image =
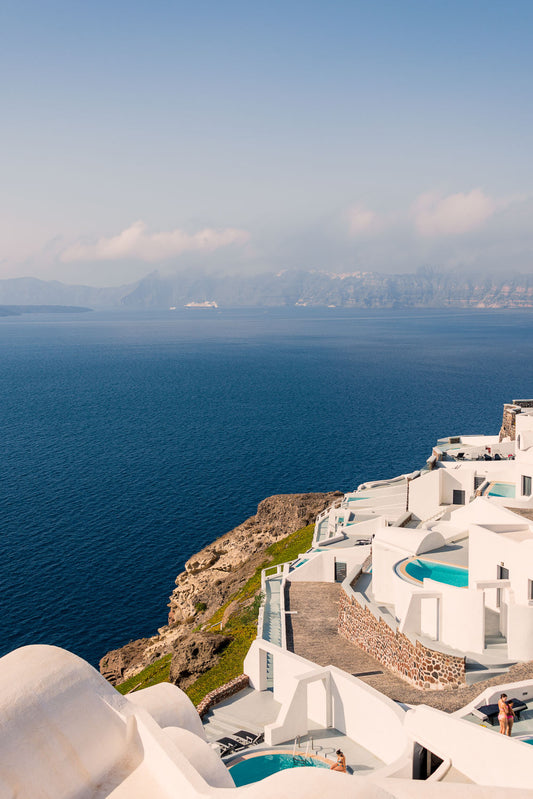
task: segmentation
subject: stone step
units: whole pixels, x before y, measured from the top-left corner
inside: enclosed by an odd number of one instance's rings
[[[483,669],[471,671],[466,670],[465,679],[466,684],[469,685],[490,679],[494,677],[499,677],[507,673],[508,669],[503,668],[503,669],[492,668],[490,669]]]
[[[234,715],[229,711],[224,708],[218,709],[214,708],[211,712],[213,713],[213,722],[217,727],[221,726],[234,732],[240,729],[243,729],[243,718]],[[247,719],[245,729],[258,734],[263,731],[262,727],[248,720]]]
[[[213,722],[204,725],[204,731],[207,738],[210,742],[215,741],[223,737],[231,736],[231,734],[236,730],[232,727],[228,727],[221,725],[216,724]]]

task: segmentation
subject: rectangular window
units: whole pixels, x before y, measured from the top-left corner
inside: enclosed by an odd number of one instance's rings
[[[505,567],[503,563],[497,566],[497,579],[509,579],[509,569]],[[499,608],[501,607],[502,599],[502,589],[498,588],[496,592],[496,607]]]
[[[509,579],[509,569],[505,567],[502,562],[502,564],[497,567],[497,578],[500,579]]]
[[[463,490],[453,490],[453,494],[452,501],[454,505],[464,505],[465,503],[465,491]]]
[[[347,573],[347,564],[340,562],[335,562],[335,582],[342,582],[346,579]]]
[[[522,496],[531,496],[532,490],[532,480],[531,476],[522,475]]]
[[[528,599],[531,601],[533,601],[533,580],[529,579],[528,582]]]

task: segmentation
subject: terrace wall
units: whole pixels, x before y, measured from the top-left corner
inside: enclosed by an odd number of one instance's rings
[[[516,437],[516,415],[521,412],[522,409],[512,404],[504,404],[503,409],[503,413],[502,424],[499,435],[499,439],[501,442],[504,438],[508,438],[512,441],[514,441]]]
[[[201,718],[214,706],[244,689],[249,686],[249,679],[247,675],[242,674],[229,682],[215,689],[206,695],[197,706],[196,709]]]
[[[465,659],[429,649],[419,642],[413,643],[406,635],[393,630],[382,620],[375,617],[367,608],[363,608],[354,597],[341,592],[338,628],[339,634],[376,658],[387,668],[418,688],[429,689],[439,689],[455,687],[465,683]]]

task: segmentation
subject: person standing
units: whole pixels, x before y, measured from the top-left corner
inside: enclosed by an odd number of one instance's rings
[[[511,736],[511,733],[514,720],[514,713],[512,703],[508,701],[507,694],[502,693],[498,702],[498,706],[499,710],[498,719],[500,723],[500,733],[504,735]]]

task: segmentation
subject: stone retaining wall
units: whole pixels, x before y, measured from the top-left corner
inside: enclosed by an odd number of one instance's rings
[[[508,438],[512,441],[514,441],[516,437],[516,415],[521,412],[521,408],[513,404],[504,404],[503,409],[503,413],[502,424],[499,435],[499,441],[501,442],[504,438]]]
[[[533,407],[533,399],[522,399],[518,400],[513,400],[512,403],[506,403],[503,407],[503,413],[502,424],[499,436],[499,441],[501,441],[505,438],[508,438],[512,441],[516,440],[516,415],[520,413],[522,409],[529,409]]]
[[[247,675],[242,674],[219,688],[215,689],[205,696],[197,706],[197,711],[201,718],[214,706],[249,686],[249,679]]]
[[[379,660],[385,667],[399,675],[413,686],[424,689],[441,689],[465,685],[465,658],[448,655],[430,649],[418,642],[414,643],[405,635],[392,630],[383,620],[376,619],[370,611],[360,605],[354,597],[347,596],[343,590],[340,597],[340,607],[338,627],[339,634]]]

